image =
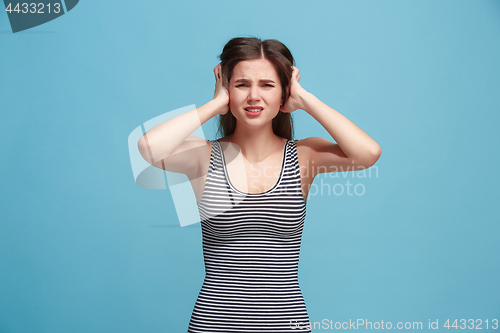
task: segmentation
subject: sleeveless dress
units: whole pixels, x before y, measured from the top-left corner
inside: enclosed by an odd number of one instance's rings
[[[280,175],[275,185],[264,193],[244,193],[236,189],[231,183],[228,176],[222,148],[219,140],[210,140],[212,146],[210,164],[202,197],[198,205],[202,232],[202,241],[206,275],[193,310],[188,329],[188,333],[209,332],[218,333],[235,332],[310,332],[309,318],[298,281],[298,265],[301,240],[306,211],[306,207],[301,190],[300,172],[296,148],[296,140],[287,140],[284,148]]]

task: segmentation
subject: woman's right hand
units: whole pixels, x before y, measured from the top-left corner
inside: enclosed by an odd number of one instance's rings
[[[219,63],[214,69],[214,74],[216,79],[216,83],[214,95],[214,100],[218,100],[224,106],[221,110],[220,114],[223,115],[227,113],[229,109],[229,95],[228,91],[223,82],[222,77],[222,70],[221,63]]]

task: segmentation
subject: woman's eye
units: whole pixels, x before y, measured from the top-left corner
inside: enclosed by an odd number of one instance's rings
[[[249,85],[246,84],[240,84],[235,87],[244,87],[242,86],[246,87]],[[262,86],[267,87],[274,87],[273,85],[269,84],[265,84]]]

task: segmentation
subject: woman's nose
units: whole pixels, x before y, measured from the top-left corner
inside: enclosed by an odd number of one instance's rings
[[[250,88],[249,95],[249,100],[259,100],[260,98],[260,92],[258,87],[257,86],[253,86]]]

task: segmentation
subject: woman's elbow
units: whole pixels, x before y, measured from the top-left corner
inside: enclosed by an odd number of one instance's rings
[[[377,162],[381,155],[381,148],[378,144],[370,150],[370,157],[368,161],[368,167],[370,167],[374,165]]]

